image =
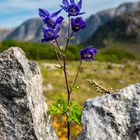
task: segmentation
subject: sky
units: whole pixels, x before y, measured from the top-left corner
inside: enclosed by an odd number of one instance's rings
[[[0,28],[13,28],[18,26],[26,20],[30,18],[39,17],[38,14],[38,9],[41,8],[47,9],[49,12],[53,12],[60,9],[59,5],[61,4],[62,0],[0,0]],[[140,1],[140,0],[83,0],[82,12],[83,11],[87,13],[84,16],[84,18],[88,18],[91,14],[94,14],[99,11],[110,8],[113,8],[123,3],[130,2],[135,2]],[[63,16],[66,16],[66,14],[62,12]],[[77,2],[80,0],[74,0]]]

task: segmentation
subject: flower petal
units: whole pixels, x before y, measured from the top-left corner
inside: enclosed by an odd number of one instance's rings
[[[42,32],[45,33],[46,31],[46,30],[43,26],[42,28]]]
[[[86,21],[81,18],[83,17],[78,17],[76,18],[72,18],[71,21],[71,26],[73,31],[76,32],[77,32],[86,27]]]
[[[84,12],[80,13],[77,15],[81,15],[86,13]]]
[[[44,38],[42,39],[41,40],[42,43],[47,42],[49,42]]]
[[[97,50],[91,46],[92,47],[92,51],[95,55],[97,52]]]
[[[56,36],[60,30],[60,27],[58,26],[56,26],[54,31],[55,33]]]
[[[45,18],[45,17],[50,15],[48,11],[44,9],[39,9],[39,15],[41,18]]]
[[[83,8],[82,7],[82,0],[80,0],[77,5],[78,5],[79,9]]]
[[[81,50],[80,49],[80,54],[82,59],[87,61],[94,60],[94,56],[96,53],[97,52],[96,49],[91,46],[86,48],[85,48]]]
[[[67,12],[67,6],[60,5],[61,8]]]
[[[59,24],[61,24],[64,19],[61,15],[60,17],[57,18],[56,22]]]
[[[69,2],[67,0],[63,0],[62,2],[64,6],[69,6]]]
[[[74,0],[70,0],[71,5],[72,4],[75,4]]]
[[[53,13],[52,16],[53,17],[57,16],[62,10],[61,8],[59,11]]]

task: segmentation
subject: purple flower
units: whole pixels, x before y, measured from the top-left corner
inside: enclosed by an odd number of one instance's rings
[[[58,24],[61,24],[64,18],[61,16],[57,17],[58,15],[62,10],[62,9],[52,14],[50,14],[47,10],[43,9],[39,9],[39,15],[46,25],[50,28],[56,28],[54,27]]]
[[[86,21],[81,18],[83,17],[80,17],[76,18],[72,18],[71,21],[72,30],[75,32],[77,32],[86,27]]]
[[[82,0],[81,0],[76,4],[74,0],[70,0],[70,4],[68,1],[69,0],[63,0],[62,4],[63,3],[64,4],[60,6],[68,13],[68,16],[77,16],[83,14],[85,13],[83,12],[84,13],[80,13],[80,12],[82,5]]]
[[[44,38],[40,41],[42,42],[47,42],[51,41],[55,39],[59,36],[58,33],[60,29],[60,27],[58,26],[56,26],[55,29],[49,28],[47,29],[43,28],[42,30],[44,34]]]
[[[94,55],[97,53],[96,49],[91,46],[92,47],[88,47],[84,49],[80,50],[80,54],[82,59],[87,61],[92,60],[94,59]]]

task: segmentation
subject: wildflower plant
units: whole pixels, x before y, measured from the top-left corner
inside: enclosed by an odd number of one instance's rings
[[[88,47],[83,49],[79,52],[80,60],[79,66],[76,74],[72,84],[69,82],[69,78],[67,72],[67,49],[69,46],[69,41],[73,39],[73,34],[74,32],[78,32],[86,27],[86,21],[80,16],[85,12],[81,12],[82,4],[82,0],[81,0],[77,3],[76,4],[74,0],[62,0],[62,4],[60,6],[60,10],[57,11],[53,13],[49,13],[47,10],[43,9],[39,9],[39,14],[40,18],[44,21],[45,27],[42,27],[42,31],[44,35],[44,36],[41,41],[44,43],[45,42],[51,42],[54,47],[58,61],[60,65],[60,67],[63,71],[65,79],[67,101],[61,99],[56,101],[50,108],[50,114],[53,115],[57,114],[64,115],[66,116],[67,120],[67,139],[70,140],[71,130],[71,124],[73,121],[79,124],[81,123],[81,112],[79,107],[77,103],[71,101],[71,95],[73,91],[73,90],[77,88],[76,84],[80,70],[82,64],[82,60],[89,61],[94,59],[94,55],[97,53],[96,49],[91,46]],[[66,44],[62,49],[59,44],[57,38],[58,40],[60,29],[61,22],[65,19],[59,14],[63,11],[65,11],[67,15],[68,19],[68,32],[67,37]]]

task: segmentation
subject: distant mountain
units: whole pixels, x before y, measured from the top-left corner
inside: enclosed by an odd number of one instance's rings
[[[107,46],[111,42],[115,42],[117,41],[122,42],[133,43],[139,44],[140,42],[140,11],[136,11],[138,12],[134,12],[125,14],[118,16],[112,20],[108,22],[102,26],[88,39],[83,43],[87,45],[90,44],[96,44],[94,45],[98,48],[101,48]]]
[[[92,35],[93,35],[98,28],[114,18],[120,15],[127,13],[131,13],[135,11],[139,11],[140,9],[140,2],[136,2],[138,3],[126,3],[119,6],[119,7],[106,10],[99,12],[94,15],[91,15],[87,20],[87,27],[83,30],[76,34],[74,35],[76,36],[78,41],[74,42],[75,43],[79,43],[86,40]],[[37,19],[31,19],[24,22],[23,24],[18,27],[6,37],[4,38],[6,39],[10,39],[26,41],[32,41],[37,42],[41,39],[43,35],[42,34],[41,29],[43,25],[42,21],[41,20],[36,18]],[[67,23],[65,22],[63,22],[62,26],[62,30],[60,34],[62,36],[61,40],[59,40],[62,46],[65,43],[66,37],[64,36],[67,30]]]
[[[87,27],[78,33],[76,36],[77,37],[79,41],[78,43],[82,42],[80,41],[84,41],[86,40],[92,35],[93,35],[98,28],[114,18],[121,15],[134,12],[136,11],[140,11],[140,2],[135,2],[137,3],[126,3],[122,4],[116,8],[114,8],[106,10],[101,11],[95,14],[90,16],[87,20]]]
[[[41,20],[37,18],[32,18],[34,19],[30,19],[26,21],[18,27],[5,38],[6,40],[10,39],[22,41],[36,41],[36,42],[40,41],[41,35],[42,37],[41,29],[43,26],[43,24]]]
[[[8,29],[0,28],[0,42],[2,40],[9,34],[14,30],[12,29]]]
[[[13,39],[11,40],[25,41],[40,42],[41,40],[41,38],[43,38],[42,28],[44,25],[41,19],[37,18],[34,18],[30,19],[26,21],[18,27],[5,38],[5,40],[8,40]],[[67,24],[68,23],[64,22],[63,23],[61,26],[62,29],[60,33],[60,36],[63,36],[63,38],[59,39],[60,44],[64,44],[65,39],[66,41],[65,33],[67,29]]]

